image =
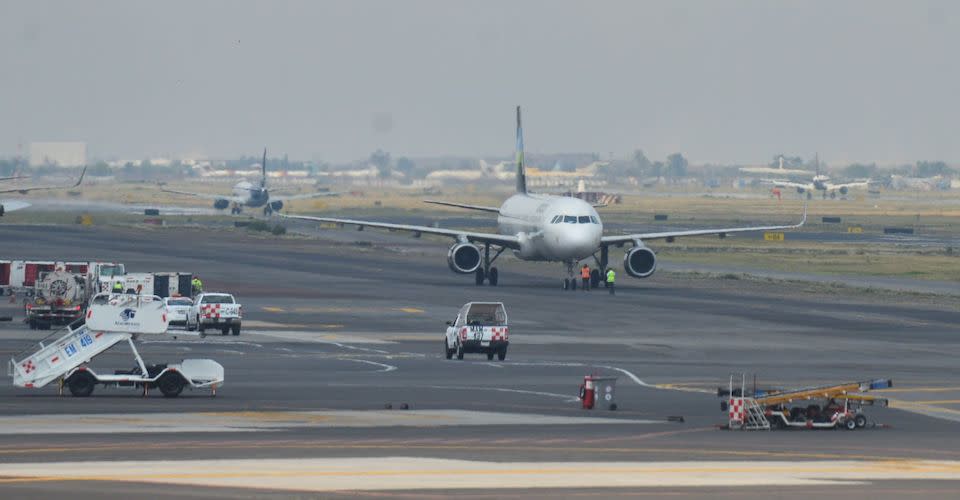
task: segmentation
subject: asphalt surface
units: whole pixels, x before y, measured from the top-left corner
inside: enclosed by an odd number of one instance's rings
[[[942,497],[956,493],[960,455],[960,372],[956,371],[960,326],[956,299],[834,292],[745,281],[684,279],[664,276],[637,282],[621,276],[615,297],[603,291],[559,291],[560,266],[521,263],[507,256],[500,263],[501,287],[474,287],[471,277],[452,274],[434,249],[445,249],[442,241],[365,231],[360,239],[355,231],[323,231],[317,239],[259,237],[229,230],[178,228],[132,229],[1,225],[2,259],[121,260],[132,271],[191,271],[200,273],[208,290],[233,291],[244,305],[244,330],[240,337],[197,336],[183,332],[141,340],[139,350],[148,362],[176,361],[189,357],[216,359],[225,366],[227,381],[215,398],[200,390],[172,399],[101,387],[89,398],[58,397],[56,387],[29,390],[0,386],[0,491],[9,497],[143,495],[187,498],[304,495],[422,498],[455,494],[470,497],[769,496],[771,484],[783,498],[830,494],[877,497],[917,494]],[[867,409],[876,428],[858,431],[790,431],[747,433],[718,430],[726,419],[715,393],[733,371],[755,373],[761,386],[790,387],[881,378],[894,379],[890,408]],[[510,316],[511,347],[504,363],[469,354],[464,361],[444,359],[440,350],[444,325],[463,303],[474,300],[503,300]],[[809,464],[835,460],[905,464],[865,476],[845,465],[816,469],[817,479],[786,477],[761,486],[755,478],[772,476],[765,463]],[[617,375],[617,411],[580,409],[575,394],[586,374]],[[0,323],[0,354],[10,357],[46,335],[24,328],[18,302],[0,304],[0,316],[13,315],[15,322]],[[731,463],[718,481],[692,488],[701,472],[662,468],[679,479],[644,484],[642,465]],[[121,462],[182,463],[192,471],[123,477]],[[569,487],[563,463],[584,464],[584,476],[609,477],[609,482]],[[134,361],[122,347],[94,359],[93,368],[129,368]],[[381,474],[365,460],[406,457],[408,469]],[[105,463],[103,473],[74,477],[66,473],[80,463]],[[328,458],[356,466],[348,479],[329,469]],[[501,463],[543,464],[500,475],[493,470]],[[470,470],[491,475],[481,487],[462,468],[465,459]],[[916,461],[947,461],[936,472]],[[628,473],[609,470],[613,463],[631,464]],[[347,487],[333,495],[328,490],[341,479]],[[310,464],[309,472],[289,471],[297,463]],[[421,470],[413,459],[439,461]],[[387,489],[367,492],[381,480]],[[242,481],[259,477],[256,488]]]

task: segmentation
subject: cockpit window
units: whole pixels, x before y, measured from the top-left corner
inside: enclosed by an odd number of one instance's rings
[[[590,224],[591,220],[590,216],[579,216],[578,218],[578,222],[582,224]]]
[[[568,216],[564,216],[563,222],[565,223],[569,223],[573,224],[577,223],[577,218],[576,216],[572,216],[566,215]]]
[[[590,216],[592,223],[597,224],[599,224],[599,221],[596,216]]]
[[[555,224],[560,223],[563,217],[562,215],[557,215],[556,217],[555,215],[551,221],[551,224]]]

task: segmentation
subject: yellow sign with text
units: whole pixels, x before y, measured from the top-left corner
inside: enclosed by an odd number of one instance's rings
[[[863,228],[858,226],[850,226],[852,227],[848,227],[848,233],[856,233],[858,234],[863,233]]]
[[[783,232],[764,232],[764,241],[784,241],[785,237]]]

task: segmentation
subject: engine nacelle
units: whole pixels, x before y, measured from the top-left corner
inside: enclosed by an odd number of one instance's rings
[[[650,249],[644,246],[636,246],[625,253],[624,258],[624,268],[627,274],[636,278],[646,278],[652,275],[656,269],[656,257],[654,252]]]
[[[482,260],[480,249],[473,245],[468,243],[459,243],[454,245],[449,249],[447,258],[449,268],[456,273],[467,274],[475,272],[480,266]]]
[[[280,211],[283,207],[284,206],[283,201],[272,201],[271,203],[270,201],[270,206],[273,211]]]
[[[226,199],[217,199],[216,201],[215,199],[213,206],[215,209],[222,210],[228,208],[230,202]]]
[[[847,186],[843,186],[839,188],[839,191],[841,195],[847,195],[849,191],[848,187]]]

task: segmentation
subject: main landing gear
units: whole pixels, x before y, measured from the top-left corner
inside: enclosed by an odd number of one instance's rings
[[[491,243],[485,243],[482,266],[477,269],[475,273],[475,282],[477,286],[482,286],[485,280],[491,286],[497,286],[499,278],[498,268],[492,266],[493,263],[505,249],[505,247],[499,247],[493,257],[490,256]]]
[[[234,203],[231,207],[231,215],[240,215],[242,212],[241,208],[239,204]]]

